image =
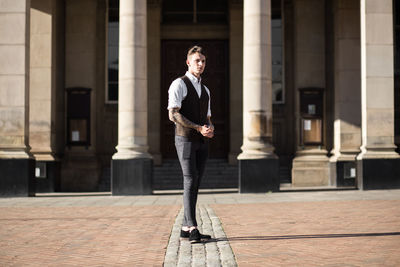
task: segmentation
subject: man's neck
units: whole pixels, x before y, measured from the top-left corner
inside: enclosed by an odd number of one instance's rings
[[[189,71],[188,72],[198,79],[200,79],[200,75],[198,76],[194,73]]]

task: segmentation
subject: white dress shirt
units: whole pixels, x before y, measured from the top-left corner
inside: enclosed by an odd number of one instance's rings
[[[181,108],[182,102],[185,98],[187,95],[187,88],[185,82],[180,78],[176,78],[171,84],[169,88],[168,95],[169,95],[168,102],[168,109],[177,108]],[[201,95],[201,78],[196,78],[195,76],[188,72],[184,73],[189,79],[192,83],[200,99]],[[210,98],[210,93],[209,89],[205,86],[204,86],[209,98],[207,117],[211,117]]]

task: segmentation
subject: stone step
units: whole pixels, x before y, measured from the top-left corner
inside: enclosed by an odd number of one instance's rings
[[[279,176],[281,183],[290,183],[291,181],[291,168],[288,166],[282,166],[282,164],[279,168]]]
[[[200,188],[204,189],[223,188],[238,188],[238,165],[230,165],[226,160],[220,159],[209,159],[207,163],[205,172]],[[182,171],[178,160],[172,160],[168,159],[163,161],[163,164],[159,166],[154,166],[153,173],[153,190],[167,190],[182,189],[183,187]],[[101,178],[99,182],[98,190],[102,192],[111,191],[111,168],[104,168]],[[291,179],[291,169],[287,166],[280,166],[279,173],[280,181],[284,183],[290,183]]]
[[[228,164],[227,160],[221,159],[208,159],[203,179],[199,188],[205,189],[220,188],[238,188],[238,167]],[[165,160],[161,166],[155,166],[153,176],[153,190],[163,190],[182,189],[183,187],[182,171],[178,159],[174,160]]]

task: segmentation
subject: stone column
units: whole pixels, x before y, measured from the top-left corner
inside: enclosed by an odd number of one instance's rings
[[[393,21],[392,0],[375,1],[371,0],[361,0],[361,86],[362,138],[361,153],[357,156],[358,164],[358,184],[361,189],[392,188],[400,188],[400,162],[399,155],[395,152],[394,137],[394,74],[393,51]]]
[[[242,113],[242,88],[243,74],[242,76],[243,66],[243,1],[237,0],[231,0],[229,7],[229,43],[230,81],[229,102],[230,112],[230,146],[228,159],[230,164],[237,164],[237,157],[240,153],[240,146],[243,139]]]
[[[330,159],[332,171],[332,180],[338,187],[343,186],[355,186],[356,164],[356,156],[360,153],[361,137],[361,81],[360,77],[361,73],[360,56],[360,33],[359,12],[360,0],[351,0],[349,1],[335,1],[334,10],[334,97],[334,147],[332,151],[333,156]]]
[[[297,149],[296,156],[293,161],[292,176],[292,187],[330,186],[330,176],[329,161],[324,143],[326,118],[325,105],[322,109],[322,132],[321,130],[322,145],[314,145],[304,144],[301,142],[302,120],[300,113],[300,89],[305,88],[320,88],[326,96],[325,87],[326,87],[325,70],[325,1],[315,0],[304,0],[300,1],[296,1],[294,9],[295,13],[294,17],[295,29],[295,70],[296,120],[296,135]]]
[[[57,1],[53,0],[44,1],[42,0],[31,0],[30,51],[30,134],[30,141],[31,151],[40,167],[38,175],[42,178],[36,180],[36,192],[54,192],[56,185],[56,178],[57,161],[55,155],[55,144],[56,98],[56,72],[57,64],[56,55],[57,51],[56,38],[56,7]]]
[[[279,184],[278,173],[279,165],[277,156],[274,153],[274,148],[272,144],[272,76],[271,69],[272,65],[271,58],[271,4],[270,0],[256,0],[252,1],[244,1],[244,15],[243,22],[244,26],[243,39],[243,138],[242,153],[238,156],[239,164],[239,190],[241,193],[252,192],[262,192],[279,190]]]
[[[161,138],[160,134],[161,120],[160,108],[152,108],[161,106],[161,93],[160,89],[161,79],[161,68],[157,66],[161,66],[161,13],[162,9],[161,0],[148,0],[148,14],[147,19],[148,25],[147,29],[148,39],[148,77],[150,78],[148,81],[148,104],[149,108],[148,113],[148,120],[149,124],[148,133],[149,152],[152,156],[155,165],[159,165],[162,163],[161,146]]]
[[[139,0],[135,1],[127,0],[120,0],[120,7],[119,73],[119,95],[118,118],[118,141],[117,152],[112,159],[112,194],[117,195],[151,194],[152,166],[152,158],[148,152],[148,126],[147,67],[147,5],[146,0]]]
[[[30,0],[16,0],[14,1],[0,1],[0,57],[1,61],[0,68],[0,196],[26,196],[34,194],[34,160],[30,153],[29,140],[29,61]]]

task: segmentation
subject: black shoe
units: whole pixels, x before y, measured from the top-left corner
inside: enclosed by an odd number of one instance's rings
[[[211,236],[209,235],[204,235],[199,232],[198,229],[195,229],[191,231],[189,237],[189,241],[192,243],[200,242],[202,240],[211,239]]]
[[[183,238],[189,238],[190,236],[190,231],[187,231],[181,230],[180,237]],[[200,238],[203,239],[211,239],[211,236],[209,235],[204,235],[200,233]]]
[[[181,230],[180,237],[183,238],[189,238],[190,236],[190,231],[187,231]]]

